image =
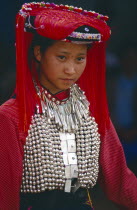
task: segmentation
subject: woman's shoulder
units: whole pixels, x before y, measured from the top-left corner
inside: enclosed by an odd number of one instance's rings
[[[0,106],[0,127],[3,127],[6,131],[9,127],[12,131],[12,129],[15,129],[19,136],[18,138],[22,141],[26,138],[26,134],[23,132],[19,130],[19,115],[18,102],[16,98],[15,99],[11,98],[13,99],[10,99]]]
[[[3,115],[3,117],[7,117],[13,119],[18,119],[18,103],[16,99],[10,98],[12,99],[10,99],[4,103],[0,106],[0,114],[1,118]]]

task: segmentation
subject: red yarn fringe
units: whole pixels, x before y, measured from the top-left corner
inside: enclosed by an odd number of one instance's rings
[[[95,43],[91,49],[89,51],[87,57],[87,63],[86,68],[83,74],[79,80],[78,83],[80,87],[84,90],[89,102],[90,102],[90,109],[91,113],[95,118],[99,126],[99,133],[104,134],[106,126],[108,125],[109,121],[109,115],[107,102],[106,91],[106,56],[105,58],[106,52],[105,54],[106,48],[106,43],[102,42],[100,43]]]
[[[24,26],[25,18],[19,15],[17,15],[16,36],[16,61],[17,67],[16,65],[17,70],[16,83],[16,87],[15,91],[19,106],[19,114],[20,122],[19,126],[20,130],[25,132],[27,134],[28,129],[31,121],[31,116],[33,116],[35,112],[36,103],[37,104],[38,104],[41,110],[41,106],[39,97],[37,96],[35,88],[33,83],[31,71],[28,62],[28,51],[33,37],[32,33],[25,32],[24,30]]]

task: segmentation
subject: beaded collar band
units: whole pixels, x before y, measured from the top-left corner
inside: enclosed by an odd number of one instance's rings
[[[20,11],[20,13],[27,13],[33,10],[33,9],[37,9],[41,8],[39,9],[47,8],[56,9],[60,11],[61,10],[73,11],[73,12],[85,15],[91,17],[97,18],[98,19],[106,21],[108,20],[108,16],[103,16],[103,15],[90,10],[91,11],[83,10],[82,8],[78,8],[73,6],[65,5],[62,4],[58,5],[53,3],[37,2],[33,2],[31,3],[25,3],[22,7]]]
[[[82,39],[86,40],[84,39],[95,41],[101,41],[101,34],[97,33],[99,34],[82,33],[80,32],[73,32],[68,36],[70,37],[82,40]]]

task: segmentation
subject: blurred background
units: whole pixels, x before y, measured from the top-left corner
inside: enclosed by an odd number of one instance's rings
[[[114,0],[64,0],[54,0],[53,3],[66,4],[81,7],[90,11],[90,9],[108,16],[110,18],[108,22],[112,30],[112,35],[107,45],[107,54],[106,58],[107,70],[107,91],[110,114],[124,149],[128,166],[137,176],[137,0]],[[4,103],[11,96],[15,86],[15,74],[16,68],[15,64],[16,60],[15,51],[15,15],[21,7],[23,3],[32,1],[16,0],[1,1],[0,36],[0,104]],[[95,209],[100,210],[119,209],[109,201],[107,199],[99,187],[97,185],[92,192]],[[52,2],[51,0],[47,2]]]

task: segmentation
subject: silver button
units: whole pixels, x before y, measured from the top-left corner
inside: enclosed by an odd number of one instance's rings
[[[68,143],[68,152],[71,153],[75,153],[76,151],[76,144],[75,140],[68,140],[67,145]]]
[[[73,178],[77,178],[78,176],[78,166],[76,165],[71,165],[71,177]]]
[[[68,153],[68,158],[69,164],[77,164],[77,157],[75,153]]]

